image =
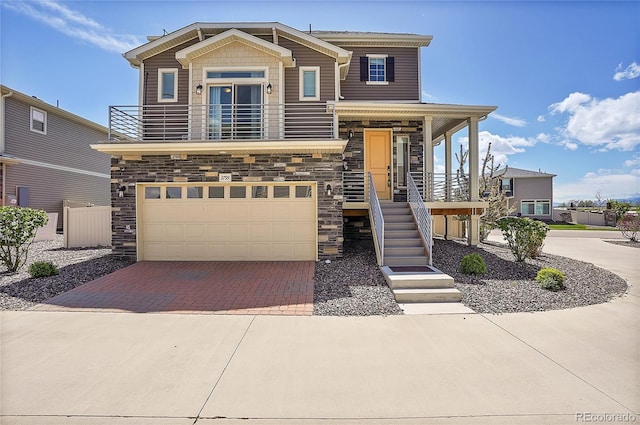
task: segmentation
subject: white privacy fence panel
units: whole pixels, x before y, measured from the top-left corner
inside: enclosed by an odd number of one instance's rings
[[[111,246],[111,207],[107,206],[99,206],[95,207],[75,208],[64,207],[64,248],[107,246]]]

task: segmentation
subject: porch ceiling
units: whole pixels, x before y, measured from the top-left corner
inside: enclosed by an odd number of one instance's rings
[[[308,140],[284,141],[280,140],[212,142],[190,142],[138,143],[92,144],[90,148],[111,155],[180,155],[184,154],[199,155],[217,155],[234,154],[238,155],[259,154],[303,154],[342,153],[348,141],[339,139],[332,140]]]

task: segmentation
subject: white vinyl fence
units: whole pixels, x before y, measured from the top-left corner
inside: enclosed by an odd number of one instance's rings
[[[77,207],[75,208],[65,206],[63,218],[64,222],[64,248],[82,247],[111,246],[111,207],[107,206]]]
[[[557,208],[553,208],[553,220],[559,222],[564,222],[597,226],[605,226],[605,216],[603,212],[580,211]]]

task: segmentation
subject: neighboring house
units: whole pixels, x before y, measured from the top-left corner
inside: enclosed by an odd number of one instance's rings
[[[110,205],[110,160],[109,156],[91,149],[90,144],[104,139],[109,131],[105,127],[7,87],[1,85],[0,118],[0,198],[2,205],[15,205],[35,208],[58,214],[58,228],[62,227],[63,200],[68,200],[103,205]]]
[[[276,22],[260,23],[196,23],[160,37],[149,37],[149,42],[123,55],[139,72],[139,105],[110,107],[110,138],[92,148],[112,155],[113,253],[143,260],[316,260],[342,256],[344,237],[358,233],[378,204],[372,200],[373,189],[383,204],[407,200],[408,173],[414,177],[432,215],[470,215],[469,243],[478,243],[478,221],[485,204],[478,196],[478,177],[471,177],[468,191],[461,197],[452,160],[451,138],[456,131],[468,128],[470,176],[478,176],[478,124],[496,107],[421,103],[421,48],[429,46],[432,37],[425,35],[358,32],[299,31]],[[445,142],[445,174],[434,173],[434,147]],[[381,233],[372,225],[368,232]],[[369,187],[369,174],[375,187]]]
[[[541,220],[551,220],[553,211],[553,178],[557,175],[545,173],[540,171],[531,171],[511,167],[507,167],[505,174],[501,176],[500,182],[501,186],[501,191],[506,195],[509,207],[515,208],[511,215],[540,219]],[[505,169],[496,171],[495,175],[500,175]]]

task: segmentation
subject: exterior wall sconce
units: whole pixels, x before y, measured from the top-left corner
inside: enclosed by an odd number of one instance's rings
[[[267,94],[271,94],[272,92],[272,86],[270,82],[266,87],[266,90]]]
[[[201,95],[202,94],[203,86],[200,84],[196,86],[196,91],[195,91],[197,95]]]
[[[349,129],[348,132],[348,139],[349,139],[353,138],[354,134],[353,130],[351,129]]]
[[[332,190],[332,186],[329,184],[327,184],[326,189],[327,196],[331,196]]]
[[[124,186],[120,186],[118,190],[118,195],[120,198],[124,197],[124,193],[126,190],[127,189],[126,186],[122,185]]]

